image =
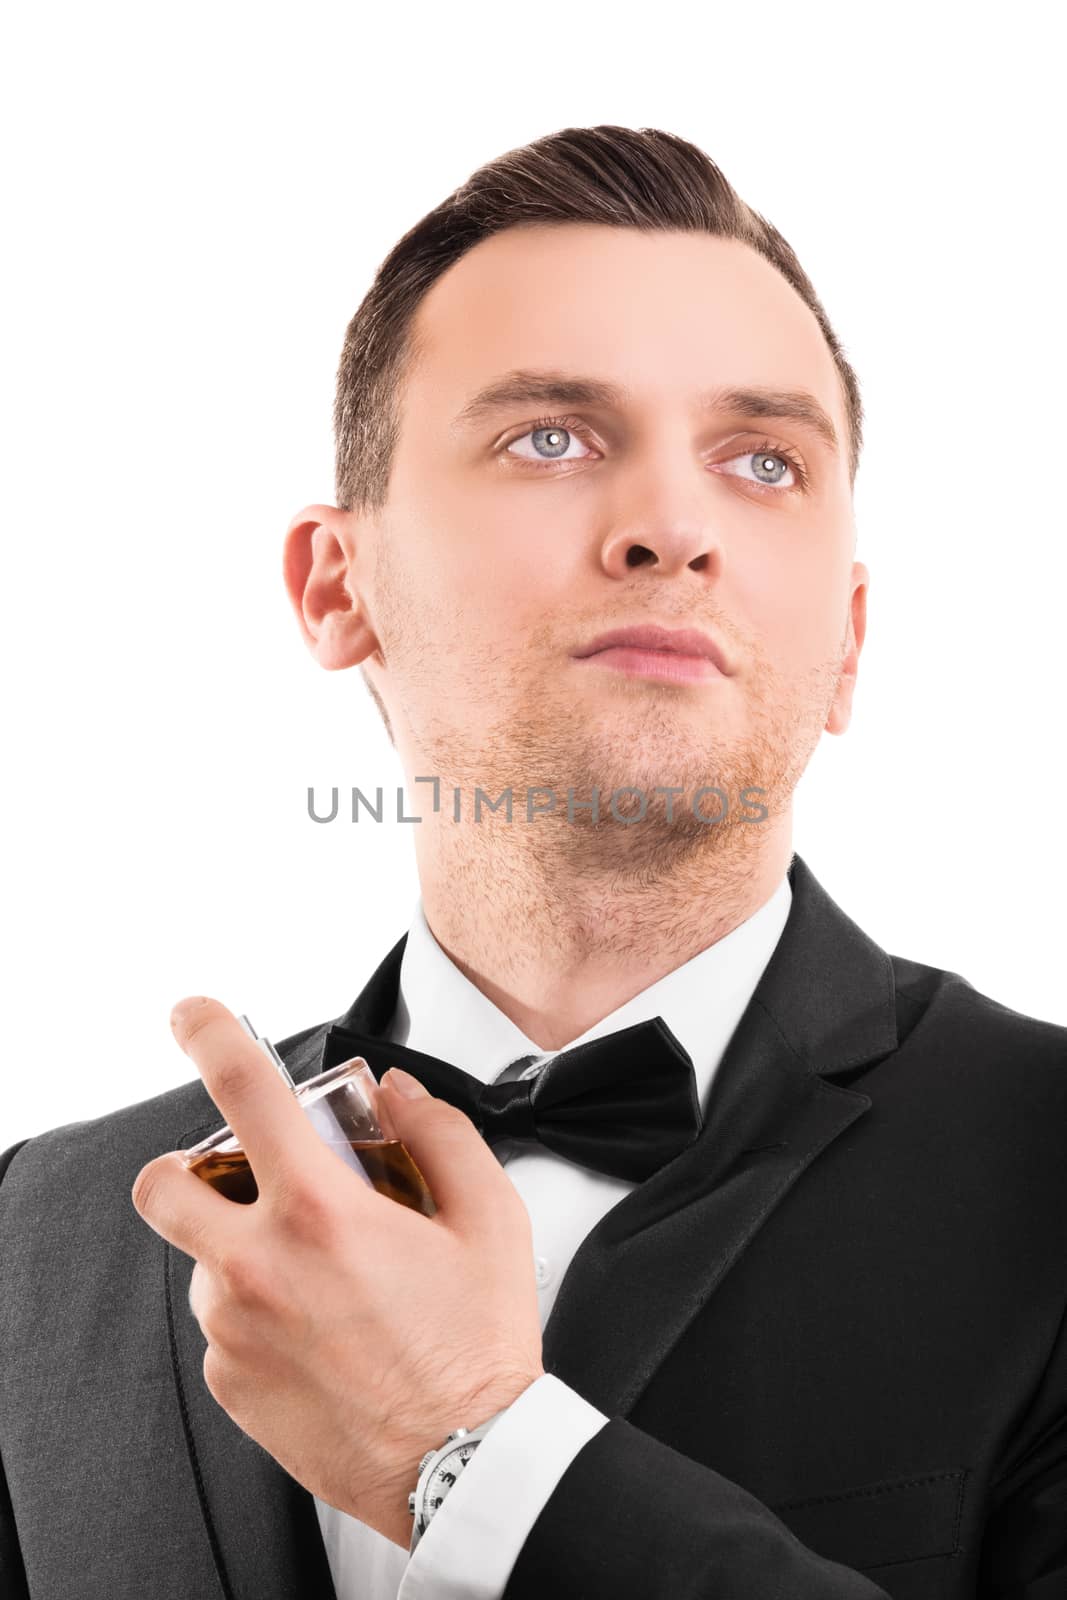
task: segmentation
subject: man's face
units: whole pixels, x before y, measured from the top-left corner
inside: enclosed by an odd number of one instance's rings
[[[579,801],[627,787],[645,789],[651,833],[682,848],[726,834],[693,819],[688,798],[705,784],[725,789],[734,822],[745,786],[759,786],[772,813],[783,809],[823,729],[844,731],[864,620],[866,569],[851,562],[854,536],[845,410],[837,371],[814,316],[772,266],[747,246],[705,235],[568,224],[513,228],[474,247],[431,288],[415,319],[422,352],[407,381],[387,506],[375,523],[358,523],[355,582],[379,647],[365,667],[386,704],[404,769],[462,787],[467,808],[478,785],[493,797],[510,785],[521,811],[528,787],[551,788],[564,816],[568,787]],[[576,656],[608,629],[645,624],[704,630],[720,645],[729,671],[684,680],[624,671],[622,657]],[[463,419],[464,408],[488,385],[520,370],[616,385],[621,397],[569,403],[515,397]],[[837,450],[803,421],[706,406],[707,391],[741,388],[807,392],[833,423]],[[702,802],[705,815],[716,816],[723,803],[712,794]],[[673,802],[652,793],[658,785],[684,790]],[[611,825],[615,841],[643,830]]]

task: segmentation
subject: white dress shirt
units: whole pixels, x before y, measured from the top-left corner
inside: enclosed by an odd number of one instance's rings
[[[316,1498],[315,1505],[338,1600],[499,1600],[526,1538],[570,1462],[609,1418],[553,1375],[547,1373],[530,1385],[494,1423],[431,1521],[413,1555],[363,1523]],[[561,1050],[660,1015],[692,1059],[702,1113],[706,1114],[712,1078],[785,926],[792,898],[787,876],[771,897],[740,926],[629,1000]],[[556,1052],[543,1052],[456,967],[434,938],[418,900],[402,958],[397,1009],[388,1038],[457,1065],[486,1083],[535,1074]],[[493,1149],[525,1202],[531,1223],[541,1328],[545,1327],[565,1271],[586,1235],[636,1185],[580,1166],[528,1139],[499,1142]],[[505,1070],[523,1055],[538,1058],[527,1067]]]

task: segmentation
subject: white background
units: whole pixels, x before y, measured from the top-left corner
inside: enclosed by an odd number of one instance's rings
[[[301,643],[279,571],[285,525],[303,504],[333,500],[331,402],[344,327],[394,240],[488,158],[568,124],[656,125],[699,143],[797,250],[862,381],[868,439],[856,491],[860,557],[871,567],[870,621],[851,731],[823,741],[797,795],[794,844],[838,903],[888,950],[952,969],[1011,1007],[1067,1023],[1062,807],[1064,425],[1060,64],[1046,6],[869,8],[846,5],[612,9],[455,4],[429,10],[223,4],[24,6],[3,42],[3,422],[5,987],[0,1145],[137,1101],[196,1077],[167,1026],[171,1003],[188,992],[213,993],[276,1039],[344,1010],[409,921],[418,890],[409,826],[310,822],[306,788],[395,786],[403,777],[357,671],[323,673]]]

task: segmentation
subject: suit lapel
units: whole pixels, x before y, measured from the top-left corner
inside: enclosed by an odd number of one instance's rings
[[[871,1108],[870,1096],[828,1081],[832,1075],[888,1055],[898,1043],[890,958],[833,903],[798,856],[790,873],[794,897],[786,927],[716,1072],[704,1127],[695,1142],[611,1209],[583,1240],[565,1275],[543,1335],[544,1366],[609,1415],[627,1414],[687,1328],[791,1189],[840,1135]]]
[[[798,855],[790,868],[793,898],[787,925],[716,1073],[706,1123],[694,1144],[614,1206],[582,1242],[564,1278],[544,1334],[544,1366],[608,1414],[625,1414],[775,1208],[835,1140],[871,1107],[869,1096],[829,1081],[833,1074],[862,1066],[890,1053],[897,1043],[890,958],[831,901]],[[204,1338],[187,1302],[193,1259],[167,1245],[165,1295],[167,1322],[186,1443],[223,1595],[229,1600],[335,1600],[313,1498],[230,1420],[203,1383]],[[392,1062],[417,1066],[418,1054],[388,1043],[406,935],[392,947],[346,1014],[277,1045],[297,1083],[349,1056],[345,1031],[382,1041],[364,1052],[377,1077]],[[180,1146],[189,1146],[220,1122],[217,1116],[181,1136]]]
[[[753,1006],[731,1044],[731,1059],[718,1069],[728,1076],[725,1099],[712,1111],[695,1143],[620,1201],[584,1239],[566,1272],[543,1335],[543,1365],[608,1415],[628,1414],[655,1372],[796,1181],[871,1104],[868,1096],[827,1083],[819,1076],[782,1065],[782,1044],[767,1016]]]

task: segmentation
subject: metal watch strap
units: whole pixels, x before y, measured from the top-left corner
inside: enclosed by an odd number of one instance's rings
[[[455,1450],[457,1460],[456,1478],[467,1463],[460,1458],[458,1446],[470,1443],[477,1445],[503,1413],[503,1409],[471,1430],[461,1426],[449,1434],[444,1444],[437,1449],[428,1451],[420,1461],[418,1481],[408,1498],[408,1508],[414,1518],[409,1553],[413,1553],[420,1539],[448,1489],[447,1484],[435,1504],[426,1504],[429,1483],[438,1465]]]

